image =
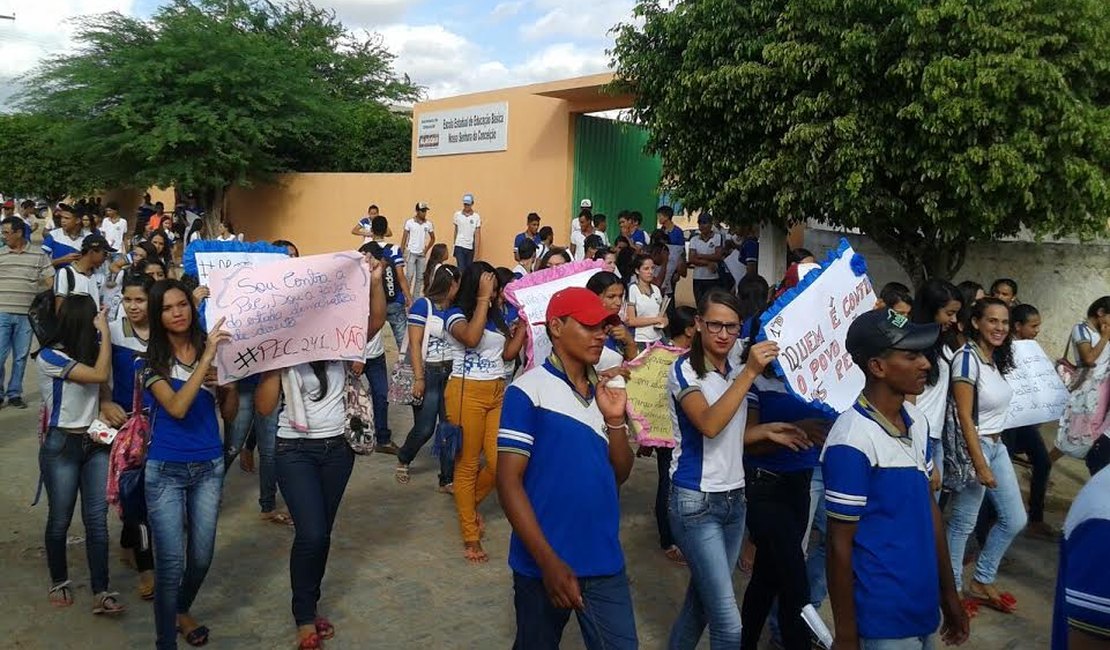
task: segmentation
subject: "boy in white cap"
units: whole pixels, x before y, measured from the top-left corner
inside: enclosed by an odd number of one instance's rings
[[[454,230],[454,256],[460,272],[472,264],[480,246],[481,216],[473,210],[474,198],[473,194],[467,193],[462,197],[463,209],[455,213],[453,218]]]

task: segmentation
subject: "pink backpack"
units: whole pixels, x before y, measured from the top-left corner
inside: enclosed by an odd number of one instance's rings
[[[107,501],[122,512],[120,493],[120,476],[124,471],[141,468],[144,464],[149,440],[150,426],[148,417],[143,413],[141,399],[141,374],[136,372],[131,416],[120,429],[112,444],[110,452],[107,486]]]

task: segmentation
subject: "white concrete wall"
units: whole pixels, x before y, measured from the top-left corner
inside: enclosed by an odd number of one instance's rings
[[[980,283],[988,290],[992,281],[1003,276],[1014,279],[1019,284],[1019,301],[1033,305],[1041,312],[1043,324],[1038,340],[1052,359],[1060,356],[1070,328],[1085,317],[1088,306],[1098,297],[1110,294],[1110,243],[1086,244],[1011,242],[973,243],[968,251],[967,260],[953,282],[972,280]],[[856,234],[846,234],[810,226],[805,233],[805,246],[821,260],[827,251],[836,245],[842,236],[847,237],[856,251],[864,255],[868,262],[869,273],[877,291],[887,282],[900,281],[912,287],[908,277],[896,262],[867,237]]]

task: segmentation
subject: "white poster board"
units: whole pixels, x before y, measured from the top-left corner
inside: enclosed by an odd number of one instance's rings
[[[789,390],[804,401],[822,403],[837,413],[842,413],[854,403],[863,389],[865,381],[863,372],[855,365],[847,351],[845,342],[849,325],[861,314],[874,308],[877,299],[866,271],[866,263],[850,246],[847,241],[842,240],[839,247],[828,256],[820,270],[807,274],[800,284],[779,298],[761,319],[764,337],[779,344],[780,355],[775,363]]]
[[[541,363],[550,355],[552,348],[546,329],[546,315],[548,303],[553,295],[559,290],[570,287],[585,287],[590,277],[604,269],[604,261],[587,260],[565,264],[526,275],[522,278],[508,284],[505,289],[505,296],[514,305],[519,308],[529,327],[528,338],[526,346],[526,369],[533,367],[537,361]]]
[[[1013,351],[1015,368],[1004,376],[1013,393],[1004,427],[1008,429],[1056,421],[1062,416],[1069,399],[1069,392],[1057,373],[1053,363],[1035,340],[1013,341]]]
[[[455,109],[422,113],[418,114],[417,152],[418,157],[503,151],[507,149],[508,131],[508,102],[500,102]]]

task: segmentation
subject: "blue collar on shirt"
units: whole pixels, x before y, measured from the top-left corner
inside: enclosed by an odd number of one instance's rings
[[[565,371],[562,363],[558,356],[553,352],[544,363],[544,368],[553,375],[563,381],[571,390],[574,395],[582,404],[587,405],[592,401],[595,395],[596,386],[598,379],[596,372],[592,365],[587,364],[586,369],[588,384],[588,398],[584,398],[578,391],[574,384],[570,380]]]
[[[911,441],[910,431],[914,423],[913,419],[910,417],[904,406],[900,409],[900,413],[906,432],[902,432],[880,412],[861,394],[854,406],[859,413],[876,423],[890,436],[904,442]]]

